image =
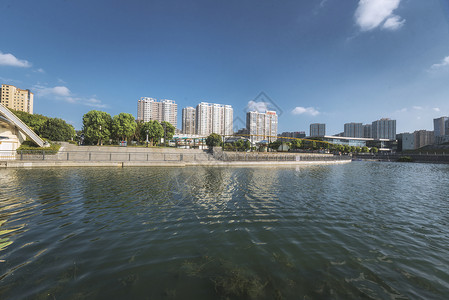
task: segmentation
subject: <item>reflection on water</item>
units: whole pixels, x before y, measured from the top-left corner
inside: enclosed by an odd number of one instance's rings
[[[28,169],[0,169],[0,299],[40,298],[51,299],[128,299],[132,298],[181,299],[257,299],[374,298],[385,299],[444,298],[449,292],[449,259],[446,252],[449,247],[448,184],[449,166],[440,165],[355,162],[348,165],[318,166],[283,168],[140,168]]]

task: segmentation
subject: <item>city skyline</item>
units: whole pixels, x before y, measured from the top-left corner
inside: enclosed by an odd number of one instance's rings
[[[306,131],[311,123],[325,123],[328,134],[337,134],[343,130],[343,124],[352,122],[366,124],[385,117],[397,120],[397,132],[412,132],[416,130],[433,130],[433,119],[449,115],[449,34],[449,4],[445,1],[394,0],[390,1],[326,1],[250,1],[243,3],[211,3],[203,1],[165,3],[156,1],[149,3],[131,1],[125,5],[114,1],[82,1],[58,3],[51,1],[6,1],[0,5],[3,12],[0,26],[8,29],[8,38],[0,47],[0,83],[18,86],[34,93],[34,113],[65,119],[81,130],[82,115],[93,108],[115,115],[123,111],[135,115],[135,100],[144,95],[151,95],[159,99],[172,99],[182,108],[204,101],[233,105],[234,117],[244,121],[247,110],[283,110],[279,115],[279,131]],[[273,101],[263,102],[255,97],[263,91]],[[178,113],[177,123],[181,125],[181,117]]]

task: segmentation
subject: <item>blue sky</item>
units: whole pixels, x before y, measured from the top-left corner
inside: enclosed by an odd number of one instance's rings
[[[350,122],[369,123],[383,117],[397,119],[397,133],[422,129],[433,130],[433,118],[449,115],[449,3],[445,0],[320,0],[270,1],[266,0],[190,1],[161,0],[157,1],[13,0],[0,1],[2,36],[0,40],[0,82],[31,89],[35,96],[35,113],[63,118],[81,130],[83,114],[92,109],[102,110],[114,115],[124,111],[136,115],[138,98],[145,97],[175,100],[178,105],[178,125],[183,107],[194,106],[203,101],[233,105],[236,127],[244,127],[245,112],[252,107],[262,109],[266,107],[279,110],[279,131],[309,131],[309,123],[327,123],[327,135],[343,132],[343,124]],[[268,96],[256,99],[262,91]]]

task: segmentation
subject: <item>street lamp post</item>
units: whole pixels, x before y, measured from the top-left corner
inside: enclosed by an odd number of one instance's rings
[[[150,130],[146,129],[146,147],[148,147],[149,140],[148,139],[149,131]]]
[[[164,129],[164,147],[166,147],[166,124],[164,121],[163,125]]]

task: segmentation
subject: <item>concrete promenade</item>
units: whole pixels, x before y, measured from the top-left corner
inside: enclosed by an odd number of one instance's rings
[[[272,153],[268,154],[264,153],[250,153],[230,154],[236,156],[232,159],[223,159],[223,156],[218,157],[202,150],[196,149],[154,148],[137,147],[79,146],[64,143],[58,153],[52,155],[39,152],[32,154],[17,154],[16,159],[0,160],[0,168],[38,168],[61,167],[178,167],[201,166],[234,167],[271,167],[307,165],[332,164],[348,163],[352,160],[342,157],[335,157],[331,155],[287,153]]]

